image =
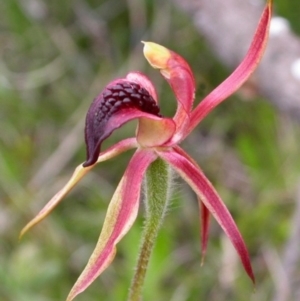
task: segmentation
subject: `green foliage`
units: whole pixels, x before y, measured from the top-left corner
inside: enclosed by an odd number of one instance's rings
[[[47,219],[18,242],[18,232],[66,181],[75,167],[86,159],[83,134],[84,116],[92,100],[110,80],[131,70],[140,70],[148,73],[157,85],[164,114],[173,115],[175,102],[169,88],[154,70],[148,67],[142,55],[140,40],[153,40],[181,53],[191,65],[197,77],[199,99],[230,74],[214,57],[187,17],[178,11],[167,1],[82,1],[37,1],[8,0],[0,2],[0,101],[1,105],[0,122],[0,301],[46,301],[63,300],[83,268],[96,243],[110,198],[126,167],[130,153],[101,165],[83,181]],[[248,97],[246,91],[242,91],[217,108],[188,140],[184,146],[197,160],[218,190],[229,207],[243,235],[251,253],[257,280],[255,301],[269,300],[275,290],[266,249],[270,249],[280,256],[290,232],[290,221],[293,211],[296,182],[299,174],[299,126],[258,97]],[[164,225],[161,230],[146,279],[145,300],[193,301],[198,300],[253,300],[253,288],[235,254],[226,241],[219,227],[212,220],[209,247],[204,267],[200,267],[200,247],[198,210],[194,195],[180,181]],[[77,297],[77,301],[108,300],[125,300],[133,273],[143,221],[142,209],[137,223],[120,244],[117,257],[111,266],[84,294]],[[300,4],[298,0],[276,0],[276,11],[290,20],[294,29],[299,33],[299,18]],[[134,122],[113,134],[103,147],[134,133]],[[141,18],[137,18],[135,11],[139,10]]]

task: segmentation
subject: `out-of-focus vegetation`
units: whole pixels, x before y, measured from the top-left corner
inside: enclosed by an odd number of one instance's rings
[[[162,44],[183,55],[194,69],[198,85],[198,100],[231,73],[219,63],[187,17],[175,9],[169,1],[109,0],[44,1],[40,0],[5,0],[0,2],[0,254],[0,301],[54,301],[63,300],[83,268],[96,243],[110,198],[128,162],[130,152],[98,166],[65,200],[49,217],[18,242],[19,231],[66,181],[75,167],[86,159],[83,132],[85,114],[92,100],[109,81],[132,70],[140,70],[147,73],[157,85],[164,114],[171,116],[175,109],[174,96],[159,74],[148,66],[142,54],[141,40],[151,40]],[[256,294],[235,253],[217,224],[212,220],[209,246],[205,264],[200,268],[199,222],[197,205],[194,194],[179,181],[175,188],[174,201],[161,231],[148,273],[144,293],[144,300],[192,301],[197,300],[265,301],[272,298],[277,283],[273,271],[281,265],[281,257],[291,230],[291,220],[294,210],[295,196],[300,174],[300,136],[299,125],[275,109],[252,91],[245,87],[209,115],[183,146],[192,154],[215,185],[232,213],[250,250],[254,270],[257,278]],[[133,272],[143,220],[143,209],[131,232],[120,242],[115,261],[87,291],[75,300],[81,301],[104,300],[110,301],[125,300]],[[300,33],[299,21],[300,1],[276,0],[276,11],[290,20],[294,30]],[[117,131],[109,138],[104,147],[134,133],[135,123]]]

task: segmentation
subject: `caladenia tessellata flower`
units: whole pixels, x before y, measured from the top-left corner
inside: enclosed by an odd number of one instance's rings
[[[268,1],[260,20],[249,49],[244,59],[231,75],[208,95],[194,108],[195,82],[191,69],[185,60],[174,52],[160,45],[150,42],[144,42],[144,55],[152,67],[156,68],[170,85],[177,99],[177,110],[173,118],[163,117],[160,112],[156,91],[150,80],[142,73],[132,72],[123,78],[117,79],[108,84],[92,103],[86,116],[85,139],[87,150],[87,160],[77,167],[68,183],[51,199],[32,221],[27,224],[21,232],[21,236],[33,226],[46,217],[54,208],[87,173],[99,163],[112,158],[132,148],[136,150],[111,200],[98,242],[85,268],[67,297],[69,301],[88,287],[111,263],[116,253],[116,245],[129,230],[137,217],[142,182],[145,182],[145,193],[146,221],[137,266],[129,295],[129,300],[140,300],[141,290],[154,241],[164,216],[170,194],[170,181],[174,171],[191,186],[198,198],[201,215],[202,257],[206,251],[210,213],[214,217],[231,241],[239,256],[246,272],[254,283],[254,277],[247,248],[239,231],[231,215],[218,194],[195,161],[179,145],[210,111],[238,89],[252,73],[261,59],[267,41],[271,15],[272,1]],[[132,119],[139,119],[135,137],[122,140],[106,150],[101,151],[101,143],[116,129]]]

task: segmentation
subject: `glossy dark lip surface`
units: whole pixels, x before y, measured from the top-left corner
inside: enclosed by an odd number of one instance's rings
[[[85,139],[87,147],[87,159],[83,166],[86,167],[95,163],[100,152],[100,146],[103,140],[108,137],[112,132],[105,134],[105,128],[110,119],[116,114],[121,111],[126,115],[126,109],[134,108],[138,110],[152,114],[158,117],[161,117],[160,113],[160,109],[154,99],[145,88],[136,83],[128,81],[119,82],[111,86],[106,87],[101,94],[96,97],[89,108],[86,118],[85,131]]]

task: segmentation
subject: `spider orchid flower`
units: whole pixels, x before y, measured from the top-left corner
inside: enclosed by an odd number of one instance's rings
[[[197,195],[201,210],[202,224],[202,253],[205,254],[208,236],[209,214],[214,217],[231,241],[239,256],[246,272],[254,283],[254,277],[247,248],[239,231],[231,215],[218,194],[197,164],[179,145],[187,136],[211,110],[236,91],[250,76],[259,62],[264,51],[268,37],[272,4],[270,0],[264,10],[249,49],[244,59],[231,75],[208,95],[193,109],[193,104],[195,92],[195,83],[193,74],[188,64],[181,56],[162,46],[151,42],[144,42],[144,55],[152,67],[159,69],[161,74],[170,85],[177,100],[177,110],[173,118],[162,117],[159,110],[157,94],[150,80],[144,75],[138,72],[131,72],[126,77],[115,80],[108,84],[92,103],[87,113],[85,131],[85,138],[87,149],[87,158],[85,162],[77,167],[68,183],[52,198],[33,220],[26,225],[21,232],[21,236],[33,226],[46,217],[54,208],[79,181],[85,175],[99,163],[112,158],[132,148],[137,148],[111,200],[98,242],[85,268],[72,289],[67,299],[69,301],[88,287],[111,263],[116,253],[116,245],[129,230],[137,217],[142,181],[149,166],[159,159],[165,162],[187,182]],[[135,137],[123,140],[104,151],[100,150],[102,142],[116,129],[132,119],[139,119]]]

